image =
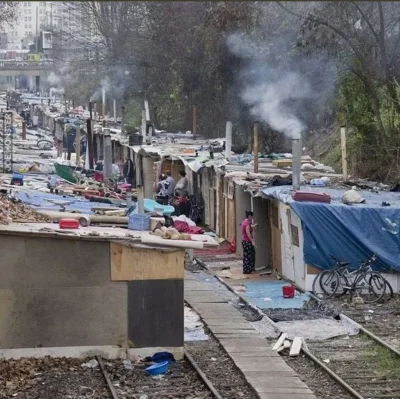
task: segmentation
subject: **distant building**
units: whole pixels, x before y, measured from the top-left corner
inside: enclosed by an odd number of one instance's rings
[[[7,50],[8,48],[8,34],[4,32],[2,34],[0,31],[0,49],[3,50]]]
[[[77,6],[70,2],[46,1],[24,1],[18,3],[15,21],[4,26],[1,35],[5,35],[7,39],[8,48],[17,49],[29,48],[29,45],[34,44],[34,38],[43,30],[56,29],[67,34],[73,34],[82,29],[83,22]],[[4,44],[0,37],[0,46]]]

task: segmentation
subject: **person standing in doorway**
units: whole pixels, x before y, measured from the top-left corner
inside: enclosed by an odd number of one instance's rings
[[[255,269],[255,261],[256,257],[255,248],[256,248],[253,234],[253,216],[254,216],[252,211],[246,211],[246,216],[245,220],[241,223],[241,229],[243,252],[243,274],[248,274],[252,273]]]
[[[134,184],[135,176],[135,170],[134,165],[132,161],[129,156],[127,158],[126,156],[126,161],[123,168],[123,174],[126,183],[131,185],[131,189],[132,188],[136,185]]]

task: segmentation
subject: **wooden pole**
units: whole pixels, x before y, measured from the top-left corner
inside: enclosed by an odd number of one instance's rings
[[[255,122],[254,125],[254,138],[253,143],[254,163],[254,173],[258,173],[259,167],[259,161],[258,157],[259,151],[259,126],[258,122]]]
[[[103,149],[104,153],[103,157],[104,161],[104,167],[103,169],[104,177],[109,179],[112,175],[112,145],[110,133],[110,129],[103,129],[103,142],[104,140]]]
[[[106,95],[105,88],[102,88],[102,116],[104,121],[106,116],[106,114],[105,116],[106,112]]]
[[[347,158],[346,136],[346,128],[342,126],[340,130],[341,134],[341,148],[342,164],[342,168],[343,180],[347,182],[348,177]]]
[[[193,105],[193,110],[192,108],[193,113],[193,117],[192,122],[193,122],[192,131],[194,141],[196,139],[197,131],[197,106]]]
[[[22,140],[26,140],[26,121],[23,121],[22,124]]]
[[[94,168],[94,161],[93,163],[94,157],[93,138],[91,126],[91,120],[89,119],[87,119],[87,149],[89,157],[89,169],[93,170]]]
[[[124,136],[125,134],[124,117],[125,112],[125,108],[123,105],[121,108],[121,135]]]
[[[138,214],[144,214],[144,191],[143,182],[142,163],[143,165],[142,159],[142,155],[138,153],[135,156],[136,178],[136,184],[137,204]]]
[[[146,140],[146,110],[142,109],[142,126],[141,131],[143,138],[143,144],[145,144]]]
[[[75,150],[76,156],[76,166],[80,166],[80,145],[81,139],[80,128],[80,124],[77,124],[76,127],[76,146]]]

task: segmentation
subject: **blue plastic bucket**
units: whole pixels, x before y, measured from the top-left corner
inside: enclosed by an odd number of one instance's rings
[[[158,363],[154,364],[146,368],[146,370],[150,375],[154,375],[165,374],[168,370],[169,361],[164,361],[166,362]]]

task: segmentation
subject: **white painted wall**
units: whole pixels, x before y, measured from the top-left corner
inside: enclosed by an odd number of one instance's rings
[[[281,203],[279,204],[281,223],[281,247],[282,255],[281,253],[282,261],[282,273],[284,277],[292,281],[295,281],[295,276],[294,267],[292,246],[290,232],[290,207]]]
[[[307,270],[304,262],[303,249],[304,237],[302,227],[301,220],[288,205],[280,203],[279,207],[281,222],[281,241],[282,263],[282,273],[285,278],[294,282],[302,289],[306,289],[307,283],[307,278],[306,274]],[[292,240],[291,224],[298,228],[299,242],[299,246],[293,245]]]
[[[296,283],[300,288],[305,289],[306,285],[307,266],[304,261],[303,249],[304,243],[304,237],[301,220],[295,212],[291,208],[291,224],[297,227],[298,229],[299,242],[299,246],[292,245],[295,275],[295,279]]]

